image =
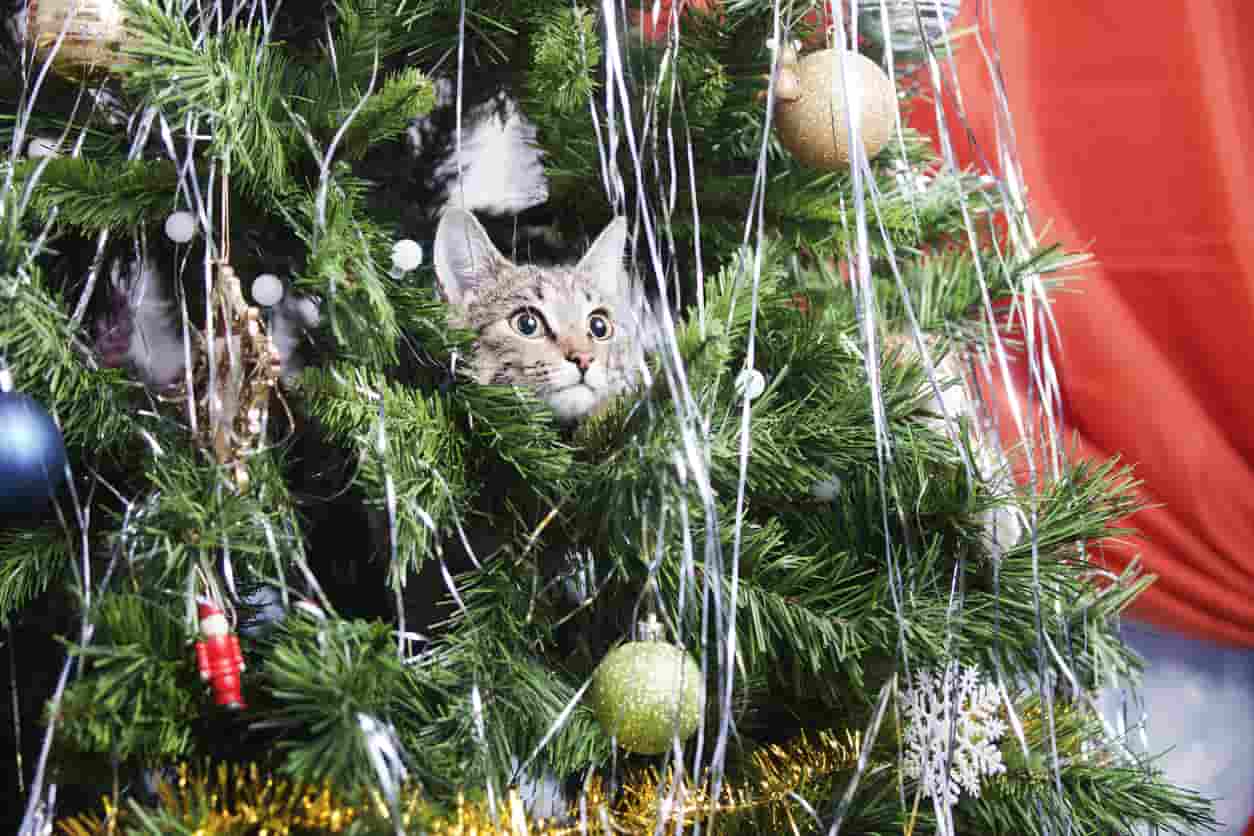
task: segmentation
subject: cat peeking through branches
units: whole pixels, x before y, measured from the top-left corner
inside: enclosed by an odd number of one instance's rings
[[[477,332],[471,376],[480,384],[522,385],[534,391],[562,422],[573,422],[598,412],[616,397],[638,384],[644,307],[624,265],[624,248],[627,242],[627,220],[621,216],[610,222],[577,264],[553,266],[514,265],[498,251],[477,219],[467,211],[450,208],[443,214],[434,241],[434,261],[439,291],[452,308],[454,325]]]

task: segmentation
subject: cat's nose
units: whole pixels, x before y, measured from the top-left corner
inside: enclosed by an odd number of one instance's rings
[[[567,354],[567,359],[571,362],[575,363],[582,372],[587,372],[593,361],[593,355],[589,352],[572,351]]]

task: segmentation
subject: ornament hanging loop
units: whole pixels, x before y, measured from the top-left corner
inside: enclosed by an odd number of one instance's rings
[[[660,593],[654,576],[650,575],[642,592],[635,618],[635,633],[637,641],[666,641],[667,629],[667,624],[664,620],[665,613],[659,613],[660,608]]]
[[[639,640],[657,642],[665,641],[666,635],[666,628],[655,612],[650,611],[645,618],[637,626],[637,632]]]

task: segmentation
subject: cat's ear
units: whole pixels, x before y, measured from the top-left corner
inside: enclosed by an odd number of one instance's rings
[[[498,251],[477,219],[469,211],[449,207],[443,214],[436,233],[434,245],[434,265],[440,291],[446,301],[455,306],[465,307],[485,284],[491,284],[500,270],[509,266],[508,260]]]
[[[627,289],[622,285],[626,274],[624,270],[624,249],[627,243],[628,223],[626,217],[618,216],[600,234],[587,252],[579,262],[576,269],[594,275],[597,283],[604,294],[610,297],[621,295]]]

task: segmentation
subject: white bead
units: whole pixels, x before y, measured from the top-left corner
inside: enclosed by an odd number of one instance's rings
[[[746,369],[737,376],[735,386],[738,393],[749,400],[754,400],[763,393],[766,387],[766,380],[764,375],[756,369]]]
[[[403,239],[396,242],[392,250],[392,260],[394,268],[406,272],[416,269],[421,264],[423,257],[423,248],[416,242],[409,239]]]
[[[27,147],[26,156],[31,159],[59,156],[58,149],[58,142],[54,139],[36,136],[30,140]]]
[[[842,487],[840,479],[833,476],[813,484],[811,491],[811,495],[818,500],[830,502],[836,499]]]
[[[263,273],[254,278],[251,289],[253,298],[260,306],[271,307],[279,302],[284,296],[284,287],[281,281],[276,275],[269,273]]]
[[[172,241],[176,243],[187,243],[194,237],[196,229],[196,218],[188,211],[178,211],[171,214],[166,220],[164,227],[165,234]]]

